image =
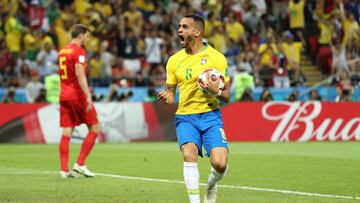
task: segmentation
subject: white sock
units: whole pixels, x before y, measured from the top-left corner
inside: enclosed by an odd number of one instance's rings
[[[225,176],[228,170],[228,165],[224,173],[221,173],[223,174],[217,172],[213,167],[211,167],[211,171],[208,179],[208,183],[207,184],[211,186],[215,185],[215,184]]]
[[[196,162],[184,162],[184,178],[186,185],[187,190],[190,202],[191,203],[200,203],[200,199],[199,180],[199,175],[198,166]]]

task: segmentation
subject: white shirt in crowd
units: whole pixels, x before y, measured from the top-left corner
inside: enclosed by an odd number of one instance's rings
[[[25,87],[25,92],[27,100],[30,103],[34,103],[40,91],[40,89],[44,88],[44,85],[39,81],[31,81],[27,83]]]
[[[53,49],[49,51],[51,52],[46,52],[45,50],[41,50],[38,54],[36,58],[36,59],[38,62],[39,66],[38,70],[41,76],[49,75],[50,74],[58,69],[58,64],[57,66],[58,58],[58,52],[55,50]]]
[[[149,63],[161,63],[161,46],[163,42],[163,40],[162,39],[157,37],[155,38],[146,37],[145,40],[145,51],[146,61]]]

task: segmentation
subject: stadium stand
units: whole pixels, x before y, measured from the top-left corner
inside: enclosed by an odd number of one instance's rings
[[[300,99],[305,100],[309,92],[319,86],[330,86],[331,91],[325,91],[326,87],[319,87],[318,90],[324,99],[335,100],[334,96],[327,93],[342,88],[341,76],[344,71],[348,74],[352,89],[351,93],[354,99],[359,98],[357,91],[360,79],[360,0],[354,0],[191,0],[163,0],[159,1],[149,0],[122,1],[112,0],[67,0],[63,1],[51,0],[2,0],[0,7],[0,99],[4,102],[15,101],[6,97],[7,93],[16,91],[17,101],[26,102],[34,101],[25,99],[25,88],[34,74],[39,76],[43,84],[45,77],[57,69],[57,51],[70,41],[70,27],[78,22],[88,25],[92,31],[91,40],[87,45],[89,73],[90,82],[96,94],[103,95],[102,99],[106,99],[111,89],[118,89],[119,95],[126,90],[133,93],[129,95],[138,98],[147,98],[142,96],[136,97],[139,91],[146,95],[150,86],[151,92],[164,86],[165,78],[165,65],[170,55],[180,48],[177,38],[177,25],[182,16],[188,13],[196,13],[204,17],[206,21],[205,37],[208,42],[224,54],[228,60],[231,79],[244,70],[253,77],[254,86],[247,92],[241,87],[239,91],[252,94],[254,100],[258,99],[263,87],[270,87],[276,99],[285,99],[284,90],[288,96],[294,88],[300,88]],[[238,88],[232,87],[235,92]]]

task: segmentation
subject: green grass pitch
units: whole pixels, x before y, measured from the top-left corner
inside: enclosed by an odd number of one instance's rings
[[[230,143],[229,165],[230,169],[228,174],[219,184],[224,185],[274,189],[274,192],[259,190],[249,190],[242,188],[219,187],[218,203],[259,202],[335,202],[360,202],[360,198],[354,199],[335,198],[334,194],[349,197],[360,197],[360,146],[358,142],[329,142],[323,143],[311,142],[309,143]],[[90,178],[61,179],[59,175],[58,145],[0,145],[0,202],[59,202],[63,203],[72,202],[167,202],[188,202],[185,185],[180,183],[172,182],[160,182],[101,176]],[[176,143],[131,143],[129,144],[97,144],[87,160],[87,166],[96,173],[110,174],[124,176],[171,180],[182,181],[182,159]],[[208,158],[199,158],[199,169],[202,183],[206,182],[210,167]],[[307,196],[291,193],[280,193],[279,190],[283,190],[333,195],[328,197]],[[71,145],[70,151],[71,155],[69,166],[73,165],[79,151],[80,145]],[[201,194],[203,198],[205,187],[201,185]]]

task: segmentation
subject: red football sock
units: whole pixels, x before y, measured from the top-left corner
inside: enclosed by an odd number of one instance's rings
[[[92,131],[89,131],[89,132],[86,138],[84,139],[79,156],[78,157],[77,164],[81,166],[84,165],[85,160],[93,147],[94,146],[97,135],[98,134]]]
[[[68,169],[68,163],[69,151],[69,147],[70,137],[63,135],[62,135],[59,147],[60,157],[61,166],[61,170],[66,172],[70,171]]]

